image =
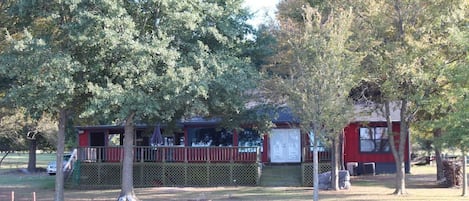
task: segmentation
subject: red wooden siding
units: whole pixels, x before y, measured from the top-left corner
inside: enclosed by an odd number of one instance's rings
[[[374,153],[360,152],[360,142],[359,129],[362,125],[359,123],[352,123],[344,129],[345,133],[344,150],[344,157],[345,163],[350,162],[374,162],[381,163],[379,162],[388,163],[394,162],[394,158],[391,152],[381,153]],[[387,123],[381,122],[374,122],[366,124],[367,126],[374,127],[385,127]],[[400,132],[400,124],[395,122],[394,121],[392,131],[395,132]],[[409,151],[408,146],[406,146],[405,155],[405,161],[408,161],[408,155]],[[399,139],[396,135],[395,139],[396,141]]]
[[[91,133],[87,130],[80,130],[78,137],[78,142],[79,140],[78,144],[80,148],[81,147],[89,146],[89,133]]]

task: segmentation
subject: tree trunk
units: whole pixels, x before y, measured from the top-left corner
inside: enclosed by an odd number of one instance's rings
[[[345,156],[344,151],[344,133],[345,133],[343,129],[339,136],[339,155],[340,153],[339,158],[339,168],[340,170],[344,170],[346,169],[345,167],[344,154]]]
[[[135,114],[134,112],[127,117],[125,124],[125,127],[123,143],[123,151],[122,172],[122,176],[121,191],[119,196],[118,201],[139,201],[134,192],[133,183],[133,160],[134,152],[133,147],[134,131],[134,125],[133,121]]]
[[[441,156],[441,152],[439,147],[435,146],[435,160],[437,171],[437,175],[436,173],[437,179],[437,181],[440,181],[444,179],[443,164],[442,158]],[[441,137],[442,132],[441,128],[436,128],[438,129],[433,130],[433,135],[435,140],[436,140]]]
[[[0,159],[0,168],[1,166],[1,165],[4,159],[8,156],[11,151],[6,151],[5,155]]]
[[[396,177],[395,190],[393,194],[400,195],[406,194],[405,178],[405,174],[404,153],[407,136],[407,129],[405,116],[407,104],[406,100],[401,100],[401,104],[400,119],[401,119],[400,126],[399,140],[397,144],[396,144],[394,132],[392,130],[393,127],[392,124],[390,104],[389,101],[385,101],[385,113],[388,130],[388,138],[390,143],[390,147],[395,160],[396,170]]]
[[[336,191],[339,190],[339,175],[338,171],[339,167],[338,166],[338,162],[340,157],[339,154],[338,136],[334,136],[334,139],[332,140],[331,155],[332,153],[331,162],[331,189]]]
[[[65,130],[67,118],[67,112],[64,108],[59,111],[58,133],[57,144],[56,165],[55,191],[55,201],[61,201],[65,200],[64,197],[64,175],[63,168],[62,163],[63,165],[63,155],[65,147]]]
[[[313,201],[319,201],[319,180],[318,175],[319,177],[318,170],[318,145],[317,130],[314,130],[313,137],[313,179]]]
[[[405,177],[406,179],[405,172],[405,166],[404,162],[400,162],[397,168],[396,177],[396,185],[395,190],[393,194],[398,195],[402,195],[406,194],[406,186]]]
[[[29,140],[29,150],[28,167],[28,172],[36,172],[36,154],[37,144],[37,140],[34,138]]]

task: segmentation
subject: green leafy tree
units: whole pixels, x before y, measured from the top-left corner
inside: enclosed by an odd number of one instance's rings
[[[391,127],[391,121],[389,115],[391,110],[400,109],[400,133],[393,133],[391,129],[388,129],[391,148],[396,164],[396,179],[395,194],[400,195],[406,193],[405,182],[405,172],[404,155],[408,138],[410,124],[415,120],[416,115],[435,90],[442,72],[445,66],[438,57],[444,54],[445,48],[440,48],[442,43],[439,41],[445,39],[445,30],[438,27],[446,27],[445,23],[453,23],[440,16],[452,16],[461,5],[462,1],[402,1],[396,0],[377,2],[367,1],[357,2],[356,6],[361,16],[357,21],[357,27],[361,30],[356,32],[358,37],[363,39],[368,53],[362,68],[369,74],[365,81],[375,84],[380,92],[378,100],[384,105],[388,126]],[[392,102],[397,103],[397,108],[391,108]]]
[[[451,88],[453,88],[453,78],[455,75],[452,69],[465,55],[464,49],[456,48],[450,36],[451,29],[463,27],[468,14],[467,9],[467,2],[463,1],[445,1],[432,3],[437,6],[426,6],[430,14],[422,20],[426,20],[425,27],[421,30],[427,30],[425,38],[431,38],[428,42],[427,51],[429,56],[425,57],[425,65],[430,67],[426,79],[432,80],[433,84],[427,86],[426,90],[427,97],[419,103],[420,107],[416,113],[413,128],[422,133],[431,133],[432,135],[423,138],[423,142],[434,149],[437,171],[437,180],[444,180],[443,168],[441,154],[441,147],[437,146],[439,143],[432,143],[437,140],[445,133],[438,121],[444,118],[452,109],[452,101]]]
[[[8,152],[20,150],[27,150],[27,141],[25,137],[25,130],[23,125],[25,121],[23,113],[17,112],[16,114],[14,110],[8,108],[2,108],[1,112],[0,127],[0,139],[1,143],[0,150],[3,151]]]
[[[42,149],[47,149],[47,146],[56,142],[57,125],[48,115],[44,115],[39,119],[33,119],[27,114],[26,114],[24,109],[3,108],[4,113],[0,120],[0,137],[5,144],[0,148],[4,151],[25,150],[29,150],[29,157],[27,170],[30,172],[36,172],[36,151],[38,147]]]
[[[241,114],[246,102],[244,98],[246,89],[252,86],[256,71],[251,69],[248,58],[241,57],[246,40],[244,36],[249,27],[244,22],[246,12],[240,9],[241,1],[198,1],[129,1],[125,2],[109,1],[86,1],[77,4],[69,27],[71,39],[70,43],[73,55],[87,67],[86,72],[87,87],[93,98],[83,116],[99,115],[121,122],[125,125],[124,150],[121,191],[118,200],[138,200],[133,189],[133,170],[132,172],[134,127],[135,122],[144,121],[170,122],[195,115],[210,117],[223,116],[228,121],[232,121],[235,115],[230,114]]]
[[[13,82],[8,88],[4,101],[11,103],[13,107],[25,108],[27,113],[33,118],[38,119],[44,114],[51,114],[54,120],[58,121],[57,144],[57,163],[61,164],[63,160],[65,133],[65,126],[69,113],[84,101],[80,98],[85,98],[83,87],[83,83],[79,84],[82,77],[83,69],[79,63],[73,60],[72,56],[68,53],[68,45],[65,39],[67,34],[64,29],[69,17],[70,8],[59,1],[9,1],[8,17],[11,23],[2,39],[2,50],[0,58],[1,63],[0,70],[1,76],[9,79]],[[56,176],[55,189],[55,200],[64,200],[63,190],[64,184],[64,176],[60,166]]]
[[[309,6],[304,6],[303,11],[304,22],[296,24],[294,20],[287,18],[280,22],[280,29],[278,37],[279,44],[284,51],[279,52],[278,57],[282,57],[282,62],[277,64],[275,72],[279,72],[271,83],[276,83],[271,91],[282,96],[300,119],[303,132],[314,134],[314,139],[310,139],[314,142],[313,163],[313,186],[318,187],[318,142],[327,138],[333,139],[336,143],[345,126],[349,123],[352,112],[353,104],[349,98],[349,93],[356,80],[355,79],[361,56],[354,52],[354,45],[350,39],[351,33],[351,24],[354,17],[351,10],[338,7],[324,19],[322,12]],[[314,188],[313,200],[318,200],[318,188]],[[337,179],[338,166],[337,161],[333,173]],[[334,178],[333,182],[336,189],[338,189],[338,182]]]
[[[41,39],[34,39],[27,31],[24,38],[20,40],[9,39],[10,46],[7,51],[2,52],[0,59],[2,65],[0,69],[0,73],[14,79],[14,83],[8,91],[6,98],[20,106],[26,108],[26,111],[34,116],[41,116],[45,110],[59,119],[58,128],[57,163],[61,164],[63,159],[65,130],[65,125],[67,117],[67,112],[72,105],[77,86],[74,81],[73,75],[81,69],[78,64],[72,61],[70,56],[61,52],[57,52]],[[56,182],[56,200],[63,200],[63,172],[58,170]]]
[[[447,70],[447,73],[453,76],[448,76],[448,80],[451,85],[447,92],[448,99],[452,106],[450,111],[442,118],[435,121],[435,124],[443,130],[446,133],[437,140],[444,147],[456,147],[461,151],[463,163],[463,173],[462,196],[468,196],[467,187],[467,156],[469,149],[469,132],[468,128],[469,124],[469,113],[467,109],[469,106],[469,83],[467,79],[469,67],[469,28],[466,26],[454,26],[449,30],[450,36],[450,42],[459,54],[456,54],[458,59],[454,60]],[[462,17],[461,24],[466,25],[469,23],[469,13],[467,10],[469,3],[461,5],[458,15],[452,15],[455,16]]]
[[[178,52],[169,49],[168,44],[170,40],[161,33],[161,37],[157,35],[140,36],[136,26],[124,7],[123,2],[115,1],[84,1],[77,4],[72,20],[74,23],[70,24],[71,36],[71,43],[74,55],[87,55],[85,56],[77,56],[79,62],[87,64],[87,87],[93,98],[83,115],[88,116],[100,114],[106,118],[124,122],[125,129],[123,146],[124,150],[122,166],[122,176],[121,191],[118,200],[138,200],[133,190],[133,153],[134,125],[135,118],[150,116],[163,111],[163,116],[172,111],[164,111],[166,101],[172,100],[174,91],[178,92],[178,88],[170,88],[172,83],[166,82],[179,75],[172,69],[167,70],[166,66],[173,64]]]

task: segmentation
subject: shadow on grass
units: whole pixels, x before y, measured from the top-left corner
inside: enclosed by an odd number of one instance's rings
[[[381,175],[371,175],[357,176],[351,178],[352,186],[358,186],[371,187],[378,186],[382,187],[391,188],[391,189],[395,188],[396,178],[395,174],[385,174]],[[406,174],[406,187],[410,189],[415,188],[413,189],[430,188],[446,188],[446,187],[438,184],[436,180],[436,176],[433,174]]]

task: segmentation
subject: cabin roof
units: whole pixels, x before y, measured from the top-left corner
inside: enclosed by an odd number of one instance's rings
[[[355,114],[351,122],[386,122],[385,116],[383,114],[384,109],[382,104],[357,104],[354,108]],[[300,123],[300,119],[294,116],[290,108],[286,107],[282,107],[275,110],[268,110],[258,111],[258,115],[267,115],[272,116],[272,123],[278,124],[287,123]],[[178,127],[191,126],[213,126],[218,124],[221,122],[221,118],[213,118],[194,117],[182,120],[178,122]],[[122,129],[124,125],[93,125],[91,126],[76,126],[77,129],[81,130],[118,129]],[[400,122],[399,106],[401,105],[396,102],[391,104],[391,122]],[[151,126],[147,124],[138,124],[134,127],[137,129],[145,129]],[[167,126],[165,124],[161,124],[161,128],[165,128]]]
[[[356,104],[354,107],[354,112],[355,114],[352,120],[352,122],[386,122],[386,119],[384,113],[384,105],[382,104]],[[392,102],[390,105],[390,111],[391,121],[394,122],[400,122],[400,103],[398,102]]]

